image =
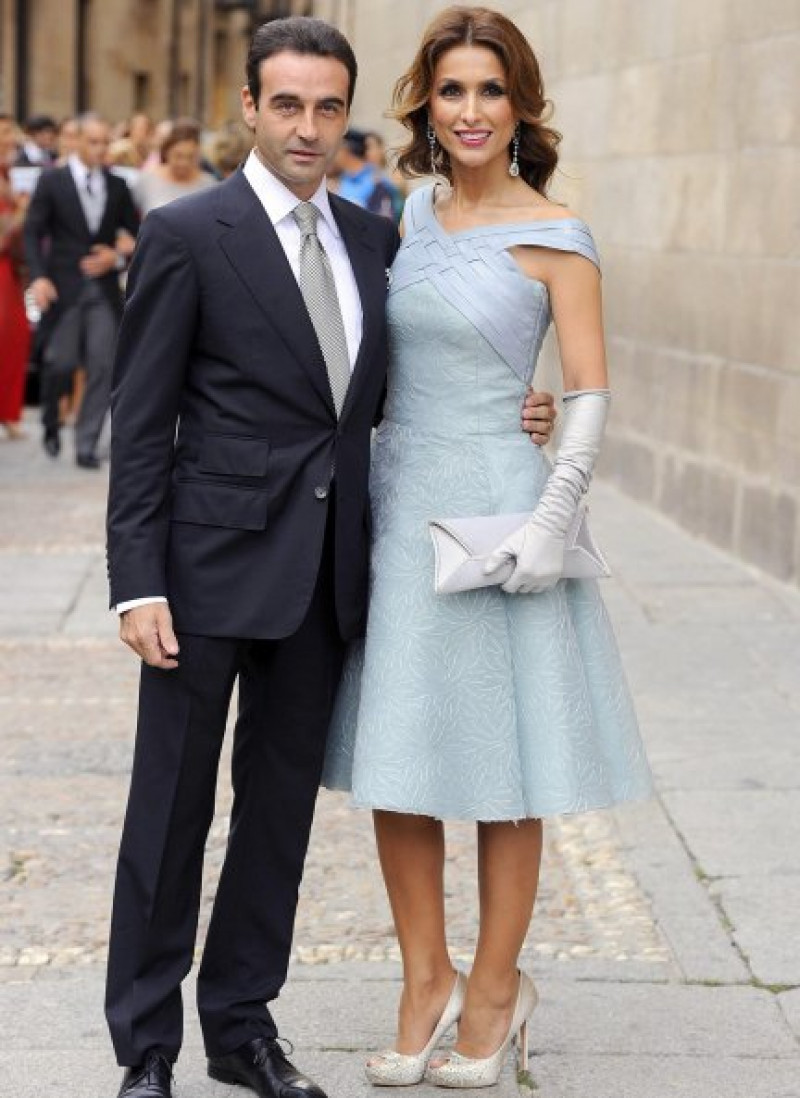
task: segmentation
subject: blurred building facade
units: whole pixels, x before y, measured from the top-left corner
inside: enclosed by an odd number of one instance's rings
[[[538,54],[555,109],[554,124],[564,134],[561,168],[551,192],[590,221],[604,259],[604,293],[614,401],[602,471],[633,495],[658,507],[689,529],[783,579],[800,580],[800,101],[800,5],[797,0],[520,0],[490,0],[523,27]],[[354,116],[360,124],[380,126],[395,77],[408,66],[421,32],[442,2],[375,0],[352,0],[342,15],[335,0],[321,0],[316,11],[341,22],[356,47],[362,69]],[[556,385],[551,346],[543,376]]]
[[[43,112],[58,118],[92,108],[115,120],[141,110],[157,118],[191,115],[212,126],[240,115],[239,90],[243,83],[243,65],[249,38],[255,24],[283,15],[312,13],[312,0],[0,0],[0,109],[22,118]]]

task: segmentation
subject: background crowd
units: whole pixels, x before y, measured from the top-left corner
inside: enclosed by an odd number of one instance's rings
[[[61,452],[61,427],[76,424],[76,462],[81,469],[97,469],[102,465],[95,449],[108,405],[114,340],[126,268],[134,247],[137,225],[152,209],[185,195],[216,185],[237,170],[253,144],[243,126],[233,121],[210,133],[191,117],[156,121],[142,112],[112,126],[94,114],[57,120],[40,114],[21,125],[9,114],[0,114],[0,426],[11,441],[24,436],[20,425],[25,401],[42,403],[43,445],[53,459]],[[388,169],[386,148],[379,133],[349,130],[328,184],[343,197],[382,216],[399,221],[405,196],[403,179]]]

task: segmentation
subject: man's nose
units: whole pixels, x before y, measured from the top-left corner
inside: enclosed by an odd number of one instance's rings
[[[311,142],[317,139],[317,122],[313,108],[309,108],[308,110],[304,111],[299,121],[297,131],[299,136],[304,140]]]

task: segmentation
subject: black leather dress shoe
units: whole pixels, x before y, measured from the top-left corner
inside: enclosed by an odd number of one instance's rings
[[[289,1061],[276,1039],[260,1037],[248,1042],[232,1053],[222,1056],[208,1058],[208,1075],[215,1080],[232,1085],[242,1085],[250,1088],[261,1098],[327,1098],[325,1092],[315,1083],[296,1069]]]
[[[50,457],[54,458],[58,457],[61,448],[60,435],[58,428],[54,428],[45,430],[42,441],[45,451]]]
[[[118,1098],[172,1098],[172,1065],[167,1058],[156,1052],[149,1052],[146,1057],[144,1063],[126,1070]]]
[[[96,456],[90,454],[86,455],[78,455],[76,458],[76,463],[79,468],[90,470],[99,470],[101,467],[101,462]]]

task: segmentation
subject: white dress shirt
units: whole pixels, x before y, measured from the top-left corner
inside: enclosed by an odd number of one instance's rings
[[[310,201],[319,209],[321,216],[318,222],[318,237],[329,258],[335,282],[344,324],[351,369],[353,369],[360,349],[363,330],[363,313],[357,285],[348,254],[338,226],[332,213],[326,183],[325,179]],[[266,168],[253,149],[246,161],[243,172],[272,223],[295,277],[299,281],[299,258],[302,234],[292,214],[300,200],[275,176]],[[164,596],[151,596],[120,602],[115,608],[119,614],[136,607],[157,602],[168,602]]]
[[[324,179],[310,201],[320,210],[321,217],[318,222],[318,237],[330,261],[345,329],[351,368],[355,365],[362,338],[363,316],[357,285],[348,254],[338,226],[332,213],[326,182]],[[296,279],[299,283],[299,259],[302,234],[292,214],[300,200],[274,175],[266,168],[253,149],[248,158],[243,169],[245,177],[255,192],[273,225]]]
[[[98,231],[104,214],[107,198],[107,186],[105,176],[101,169],[89,168],[75,153],[68,158],[68,165],[76,186],[90,232],[94,235]],[[91,193],[87,185],[91,185]]]

